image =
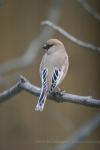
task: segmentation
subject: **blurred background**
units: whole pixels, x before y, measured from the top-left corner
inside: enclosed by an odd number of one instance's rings
[[[51,29],[41,25],[41,21],[49,19],[54,22],[73,35],[81,40],[91,43],[95,45],[100,46],[100,20],[97,19],[90,14],[81,5],[79,0],[0,0],[0,92],[4,91],[16,83],[19,79],[19,75],[24,75],[32,84],[40,86],[39,67],[40,62],[44,52],[41,47],[42,44],[51,37],[61,40],[64,44],[68,53],[69,57],[70,65],[67,77],[60,87],[65,90],[69,93],[77,94],[85,96],[90,95],[97,99],[100,99],[100,56],[99,52],[93,52],[93,51],[79,46],[73,43],[59,33],[55,32]],[[86,124],[88,125],[87,121],[91,120],[98,112],[99,114],[99,109],[82,106],[77,104],[65,103],[60,104],[52,101],[47,100],[43,113],[34,111],[38,98],[26,92],[23,92],[4,103],[0,104],[0,150],[34,150],[60,149],[60,146],[64,144],[67,145],[68,143],[67,141],[81,128]],[[76,150],[99,150],[100,146],[100,126],[96,126],[92,132],[85,138],[83,138],[83,142],[76,145],[70,148]],[[100,0],[87,0],[86,2],[99,13],[100,11]]]

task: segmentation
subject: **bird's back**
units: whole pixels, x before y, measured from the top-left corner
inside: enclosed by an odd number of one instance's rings
[[[48,90],[50,89],[52,82],[52,78],[55,68],[62,69],[63,69],[64,73],[61,80],[60,79],[59,85],[64,78],[67,72],[69,64],[68,61],[68,56],[65,50],[65,49],[61,51],[56,51],[56,52],[49,55],[47,54],[49,53],[45,53],[45,55],[43,57],[40,67],[40,73],[41,75],[41,71],[46,68],[48,69],[48,75],[47,79],[48,85]]]

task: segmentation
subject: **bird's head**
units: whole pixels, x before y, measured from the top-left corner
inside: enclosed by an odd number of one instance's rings
[[[51,53],[55,51],[59,50],[60,47],[64,47],[62,42],[57,39],[50,39],[43,45],[43,49],[47,50],[46,51]]]

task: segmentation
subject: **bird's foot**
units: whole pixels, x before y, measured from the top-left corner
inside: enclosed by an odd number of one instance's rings
[[[61,98],[65,92],[66,91],[59,89],[61,88],[57,88],[53,93],[52,91],[52,96],[56,97],[56,100],[55,101],[59,103],[63,102],[63,100]]]

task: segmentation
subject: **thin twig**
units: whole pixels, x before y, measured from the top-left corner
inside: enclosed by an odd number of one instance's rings
[[[54,32],[55,31],[47,27],[44,27],[42,31],[37,38],[33,39],[30,44],[29,47],[25,53],[21,56],[17,58],[11,59],[11,60],[6,62],[2,64],[0,64],[0,74],[2,74],[12,70],[26,67],[32,64],[33,64],[41,46],[43,43],[45,41],[52,36],[53,36]],[[64,0],[53,0],[51,8],[48,14],[48,19],[49,19],[54,22],[57,23],[58,23],[59,20],[61,15],[63,3]]]
[[[99,21],[100,21],[100,14],[93,8],[88,4],[86,0],[77,0],[84,9],[91,15],[96,19]]]
[[[62,92],[58,94],[54,93],[53,94],[48,96],[48,98],[54,101],[59,102],[67,102],[79,104],[92,107],[100,108],[100,100],[95,99],[90,96],[83,96],[71,94],[64,92]],[[0,94],[0,102],[3,102],[14,96],[24,90],[36,96],[39,96],[40,94],[40,88],[38,88],[38,87],[31,84],[25,77],[21,76],[21,77],[20,81],[15,84],[14,86],[9,89],[5,91]]]
[[[69,139],[67,137],[67,140],[63,141],[62,140],[62,144],[56,147],[54,150],[72,150],[72,148],[81,143],[93,143],[98,144],[96,143],[100,144],[100,140],[98,141],[84,141],[84,139],[86,139],[96,128],[100,127],[100,113],[97,113],[92,119],[85,123],[85,125],[83,126],[74,133]]]
[[[46,25],[52,28],[57,31],[63,35],[68,39],[74,43],[82,47],[91,49],[91,50],[100,52],[100,47],[98,47],[90,43],[85,42],[80,40],[77,38],[73,36],[69,33],[63,29],[59,26],[55,25],[53,22],[46,20],[48,21],[42,21],[41,25],[42,23],[42,25]]]

